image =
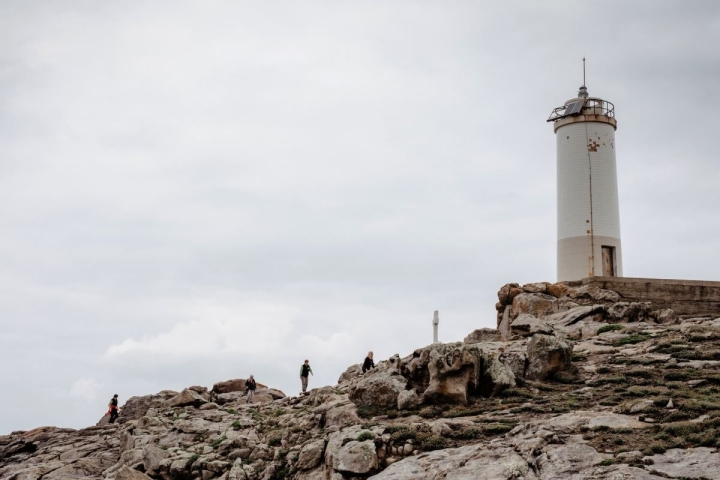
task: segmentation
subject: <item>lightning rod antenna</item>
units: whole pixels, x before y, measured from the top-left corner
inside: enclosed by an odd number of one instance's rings
[[[585,57],[583,57],[583,86],[586,86],[586,82],[585,65]]]

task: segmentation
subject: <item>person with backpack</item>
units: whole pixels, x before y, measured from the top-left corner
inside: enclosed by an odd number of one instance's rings
[[[247,403],[253,403],[254,393],[256,389],[256,382],[252,373],[249,377],[245,383],[247,395]]]
[[[300,376],[302,387],[302,394],[306,393],[308,382],[308,375],[310,374],[314,375],[311,368],[309,364],[309,360],[306,359],[301,366],[300,371]]]
[[[110,416],[109,423],[113,423],[118,417],[119,412],[118,403],[118,394],[115,394],[112,398],[108,405],[109,408],[108,413]]]

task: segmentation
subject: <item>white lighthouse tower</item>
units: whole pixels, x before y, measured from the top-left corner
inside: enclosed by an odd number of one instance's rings
[[[622,276],[622,261],[614,131],[617,125],[614,115],[614,104],[589,95],[584,84],[579,90],[578,96],[565,102],[563,106],[554,109],[547,122],[554,122],[557,147],[557,281],[570,281],[597,276]]]

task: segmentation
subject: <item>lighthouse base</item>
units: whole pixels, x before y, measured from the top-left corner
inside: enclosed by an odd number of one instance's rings
[[[613,277],[622,277],[622,260],[621,243],[619,239],[614,237],[595,235],[593,239],[589,236],[571,237],[558,240],[557,249],[557,281],[578,281],[584,278],[596,276]]]

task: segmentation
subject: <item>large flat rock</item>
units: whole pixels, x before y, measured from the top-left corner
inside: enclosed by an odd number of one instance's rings
[[[689,479],[697,478],[720,479],[720,456],[717,449],[712,448],[700,447],[701,448],[679,449],[670,449],[660,455],[655,455],[644,458],[653,460],[652,469],[663,474],[673,477]]]
[[[634,429],[647,428],[649,424],[636,420],[635,417],[609,412],[585,411],[575,411],[547,419],[538,419],[529,423],[541,425],[545,428],[557,431],[570,430],[585,426],[591,428],[596,427],[621,428],[630,428]]]

